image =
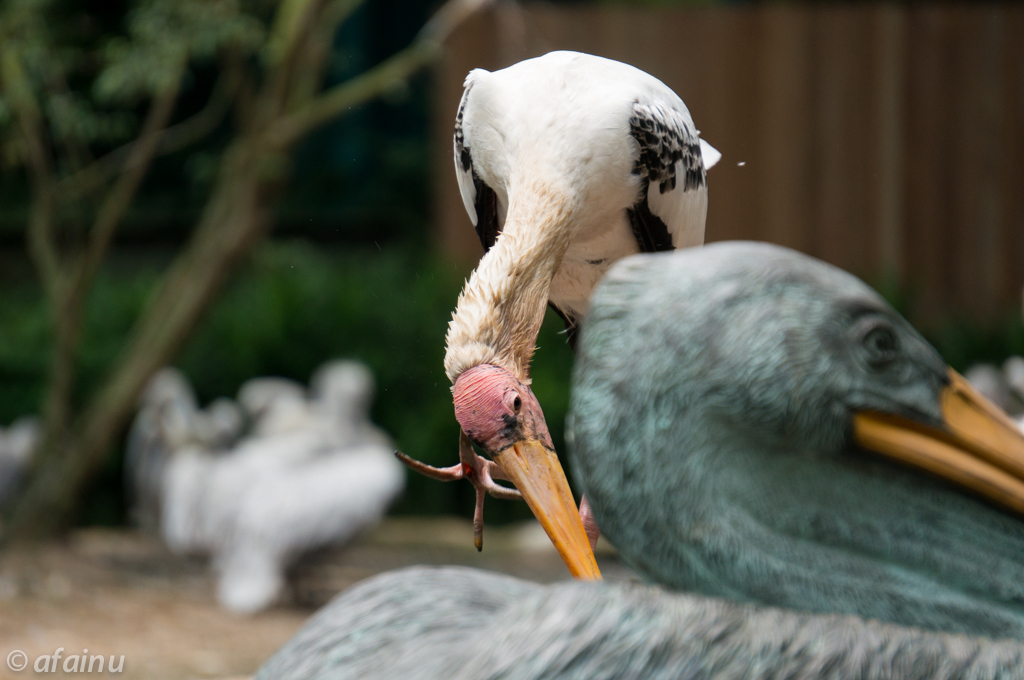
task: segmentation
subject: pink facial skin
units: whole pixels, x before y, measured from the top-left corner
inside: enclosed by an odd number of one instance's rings
[[[456,381],[453,392],[455,415],[463,430],[473,442],[491,454],[502,451],[517,442],[528,438],[536,440],[550,450],[554,449],[541,407],[531,389],[522,383],[506,370],[492,364],[481,364],[462,373]]]

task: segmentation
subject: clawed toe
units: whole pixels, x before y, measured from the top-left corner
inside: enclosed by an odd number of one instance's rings
[[[478,551],[482,551],[483,532],[483,506],[485,494],[489,493],[493,497],[505,500],[522,500],[522,495],[518,490],[500,485],[494,479],[508,479],[501,467],[493,462],[477,455],[468,436],[460,430],[460,463],[449,467],[439,468],[418,461],[399,451],[395,452],[396,457],[404,464],[413,470],[433,479],[441,481],[454,481],[467,478],[475,488],[476,496],[473,525],[474,529],[474,545]]]
[[[467,475],[462,463],[443,468],[434,467],[416,460],[408,456],[402,452],[396,450],[395,455],[401,462],[411,469],[430,478],[441,481],[455,481],[463,478]]]

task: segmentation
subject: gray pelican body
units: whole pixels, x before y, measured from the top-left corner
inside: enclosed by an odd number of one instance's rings
[[[939,393],[948,375],[944,362],[919,334],[860,279],[810,258],[766,244],[729,243],[657,259],[636,258],[614,272],[592,298],[593,311],[577,361],[573,394],[573,458],[578,480],[609,540],[647,577],[674,588],[815,612],[841,612],[934,629],[1024,639],[1024,522],[930,476],[896,465],[853,444],[850,431],[856,411],[896,413],[929,423],[941,423]],[[894,345],[888,357],[864,341],[877,332]]]
[[[923,679],[992,680],[1024,677],[1024,645],[1018,642],[930,632],[844,616],[815,615],[666,591],[660,587],[631,583],[571,582],[545,586],[489,572],[459,567],[435,568],[417,567],[381,575],[352,587],[319,612],[259,670],[255,680],[394,680],[455,680],[504,679],[617,680],[625,678],[651,680],[755,680],[771,678],[805,679],[910,680]]]
[[[915,447],[940,459],[954,447],[982,451],[993,436],[1019,457],[1024,438],[1003,432],[1000,416],[968,408],[977,431],[964,429],[964,404],[973,404],[933,349],[869,287],[844,272],[794,252],[764,244],[732,243],[668,254],[630,258],[613,267],[592,298],[573,381],[571,450],[578,479],[604,532],[643,577],[663,585],[575,583],[542,586],[474,570],[417,568],[376,577],[337,597],[264,666],[257,678],[288,680],[348,677],[467,678],[1024,678],[1024,526],[1019,519],[934,477],[892,461]],[[975,465],[975,476],[1003,480],[990,470]],[[877,445],[874,453],[856,445],[866,439]]]

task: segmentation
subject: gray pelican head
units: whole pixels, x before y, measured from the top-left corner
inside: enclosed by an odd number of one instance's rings
[[[936,351],[874,291],[852,275],[796,252],[767,244],[725,243],[668,254],[629,258],[616,265],[595,292],[575,366],[571,410],[571,451],[577,478],[605,535],[643,575],[674,588],[816,612],[843,612],[936,630],[1024,638],[1024,521],[1024,438],[1014,424],[946,366]]]

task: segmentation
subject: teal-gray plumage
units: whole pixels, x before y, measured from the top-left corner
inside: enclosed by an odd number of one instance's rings
[[[758,243],[724,243],[665,256],[637,256],[617,266],[596,290],[575,367],[572,402],[573,460],[578,480],[607,538],[649,579],[680,589],[808,611],[847,613],[935,630],[1024,638],[1024,522],[933,477],[898,466],[850,443],[849,429],[854,411],[873,410],[900,413],[925,422],[940,423],[939,392],[945,381],[945,365],[936,351],[870,287],[839,269],[784,248]],[[878,358],[877,342],[896,343]]]
[[[570,582],[545,586],[475,569],[416,567],[377,576],[354,586],[320,611],[258,671],[255,680],[556,680],[722,680],[812,679],[857,680],[991,680],[1024,678],[1024,647],[1018,642],[931,632],[845,616],[807,614],[781,609],[748,605],[634,583]]]
[[[659,584],[569,583],[541,586],[475,570],[419,568],[378,576],[338,596],[260,670],[259,680],[325,680],[329,678],[634,678],[844,679],[1024,678],[1024,524],[1017,518],[926,474],[906,469],[850,443],[853,413],[877,410],[938,427],[944,418],[939,396],[949,380],[940,356],[872,290],[851,275],[795,252],[765,244],[730,243],[674,253],[630,258],[616,265],[597,289],[582,336],[573,381],[570,446],[575,473],[605,534],[644,578]]]

